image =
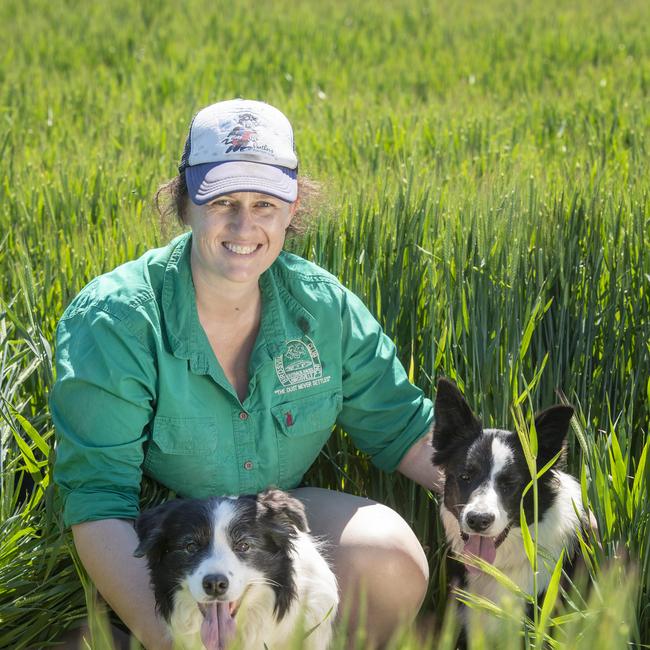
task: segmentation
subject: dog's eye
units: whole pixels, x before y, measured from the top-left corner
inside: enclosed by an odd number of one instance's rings
[[[184,550],[188,553],[195,553],[198,549],[198,544],[194,542],[190,542],[185,545],[185,546]]]
[[[250,544],[246,542],[240,542],[235,545],[235,549],[237,552],[241,552],[243,553],[247,552],[250,548]]]
[[[462,481],[468,482],[470,479],[471,478],[469,474],[468,473],[464,473],[459,476]]]
[[[504,488],[506,488],[511,487],[514,483],[513,477],[507,476],[499,476],[498,478],[497,476],[497,481],[498,485]]]

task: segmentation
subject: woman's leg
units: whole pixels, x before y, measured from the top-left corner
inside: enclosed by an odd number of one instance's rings
[[[57,650],[84,650],[90,647],[99,647],[95,644],[93,644],[87,621],[84,621],[81,627],[69,631],[59,639],[58,644],[55,646]],[[126,633],[114,625],[110,625],[110,632],[112,636],[113,648],[116,650],[130,650],[131,647],[139,647],[139,644]]]
[[[363,592],[366,598],[365,626],[369,637],[379,645],[386,643],[401,623],[410,622],[415,618],[426,593],[429,574],[427,561],[423,550],[414,533],[400,515],[388,507],[365,498],[319,488],[299,488],[290,492],[304,504],[312,534],[330,542],[329,554],[333,570],[338,580],[341,597],[340,612],[350,611],[350,625],[353,630],[358,623],[361,613],[359,597]]]

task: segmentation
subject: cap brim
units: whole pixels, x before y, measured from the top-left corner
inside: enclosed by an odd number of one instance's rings
[[[246,161],[229,161],[218,163],[207,163],[186,167],[185,172],[189,195],[192,202],[198,205],[203,205],[221,195],[230,193],[246,191],[265,193],[291,203],[297,199],[297,170],[278,166]]]

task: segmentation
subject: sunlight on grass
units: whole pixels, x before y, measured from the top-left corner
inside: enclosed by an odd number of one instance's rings
[[[77,8],[65,0],[9,2],[0,4],[0,139],[0,458],[0,648],[44,647],[95,609],[93,588],[76,564],[69,534],[61,531],[51,479],[54,440],[46,399],[53,380],[52,347],[56,322],[71,298],[93,277],[166,241],[176,226],[161,231],[150,202],[157,185],[174,174],[192,112],[211,101],[237,96],[268,100],[284,110],[295,125],[301,172],[325,183],[311,232],[287,246],[331,271],[363,299],[394,340],[410,377],[428,394],[441,373],[455,380],[488,424],[531,430],[526,420],[533,411],[564,399],[577,408],[568,442],[568,464],[599,527],[579,540],[587,574],[561,580],[528,621],[517,610],[522,594],[507,603],[470,603],[501,616],[497,640],[488,629],[471,640],[471,648],[555,647],[601,649],[650,646],[650,440],[650,257],[647,253],[650,119],[650,4],[639,0],[623,3],[502,0],[486,3],[383,2],[354,5],[338,1],[174,3],[89,2]],[[381,474],[338,428],[306,478],[310,483],[372,497],[398,510],[413,528],[430,558],[431,582],[418,626],[399,632],[392,648],[454,648],[457,624],[447,584],[444,536],[432,495],[401,477]],[[142,494],[142,507],[161,501],[167,491],[147,481]],[[90,620],[102,639],[102,608]],[[350,640],[342,631],[336,648]],[[355,647],[365,647],[363,629]],[[534,547],[534,522],[527,522]]]

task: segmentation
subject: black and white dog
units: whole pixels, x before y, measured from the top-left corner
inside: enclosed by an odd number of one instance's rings
[[[520,524],[520,505],[523,492],[531,478],[517,433],[498,429],[484,429],[455,385],[446,379],[439,379],[437,386],[433,440],[433,463],[444,470],[445,480],[441,516],[449,544],[457,556],[476,556],[493,565],[529,594],[534,591],[533,572],[524,549]],[[571,476],[554,466],[538,479],[538,543],[539,547],[537,589],[540,595],[547,589],[553,568],[564,547],[570,554],[576,545],[578,530],[586,524],[579,483]],[[562,448],[573,412],[570,406],[556,405],[536,415],[535,426],[538,442],[537,469],[542,469]],[[493,577],[473,566],[465,564],[459,577],[461,588],[497,603],[508,592]],[[524,511],[530,531],[534,534],[534,516],[533,493],[531,488],[524,498]]]
[[[168,624],[176,647],[188,650],[200,649],[221,650],[237,635],[244,647],[256,650],[285,648],[302,624],[306,636],[303,647],[313,650],[325,650],[329,645],[338,604],[338,591],[335,577],[321,553],[318,544],[309,534],[304,508],[301,502],[281,490],[268,490],[258,495],[190,500],[175,500],[143,512],[135,522],[140,543],[134,555],[147,558],[157,606]]]

